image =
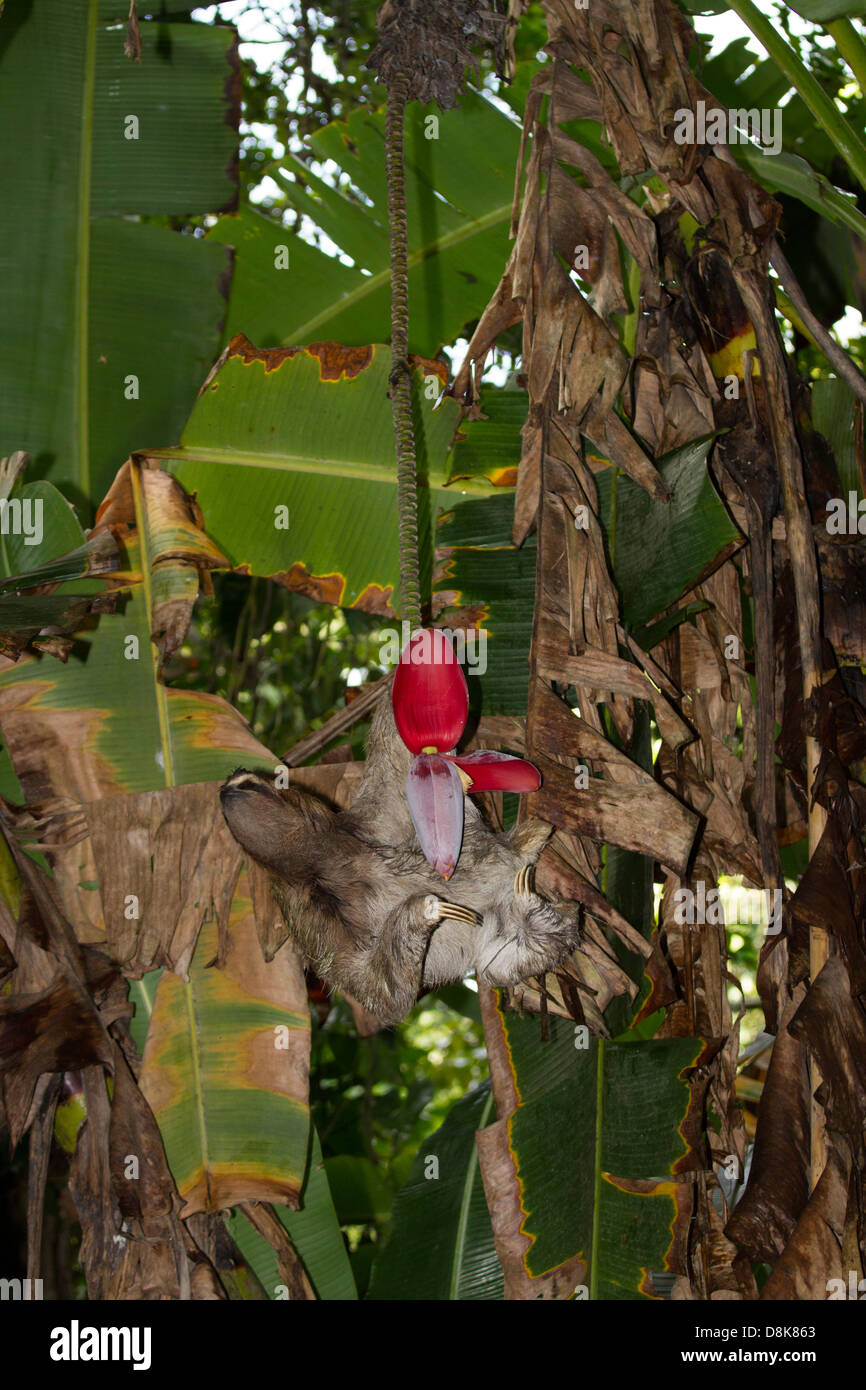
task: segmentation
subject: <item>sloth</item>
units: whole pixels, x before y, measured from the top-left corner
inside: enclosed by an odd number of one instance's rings
[[[474,970],[480,982],[502,988],[555,969],[579,944],[577,905],[548,903],[534,891],[532,868],[554,828],[539,819],[528,819],[503,834],[489,829],[473,799],[466,797],[462,851],[447,885],[423,856],[410,815],[405,788],[412,756],[397,732],[389,697],[380,700],[371,722],[364,775],[351,809],[339,811],[299,786],[278,790],[266,776],[239,768],[220,790],[223,813],[230,830],[245,852],[269,871],[272,889],[295,947],[328,986],[345,991],[387,1026],[406,1017],[422,992],[460,980]]]

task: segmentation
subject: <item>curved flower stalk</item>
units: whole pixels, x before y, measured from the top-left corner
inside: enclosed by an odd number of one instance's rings
[[[484,750],[460,756],[451,753],[465,729],[469,706],[467,682],[446,632],[434,628],[415,631],[401,654],[392,686],[392,703],[396,725],[402,741],[414,755],[406,783],[408,805],[419,842],[427,860],[445,880],[451,878],[459,858],[463,834],[465,794],[489,790],[521,792],[535,790],[541,782],[539,771],[528,761],[499,752]]]

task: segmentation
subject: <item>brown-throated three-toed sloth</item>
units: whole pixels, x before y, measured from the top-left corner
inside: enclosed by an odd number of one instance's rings
[[[553,828],[534,818],[503,834],[491,832],[471,798],[466,797],[463,845],[457,866],[447,884],[425,860],[411,820],[405,789],[411,756],[397,732],[388,696],[379,702],[371,724],[364,776],[351,809],[337,812],[316,796],[295,786],[279,791],[266,776],[238,769],[221,787],[222,808],[230,830],[245,851],[270,871],[272,887],[296,948],[328,985],[344,990],[385,1023],[395,1024],[411,1010],[421,991],[457,981],[474,969],[482,982],[505,987],[556,967],[578,944],[578,908],[570,903],[554,907],[532,891],[531,870]]]

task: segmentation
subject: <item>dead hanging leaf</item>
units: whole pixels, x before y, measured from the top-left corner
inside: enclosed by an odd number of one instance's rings
[[[672,970],[676,983],[675,999],[669,1002],[667,1017],[660,1031],[663,1036],[703,1036],[709,1039],[728,1038],[733,1024],[725,986],[728,978],[725,962],[725,930],[723,921],[685,921],[677,906],[676,892],[682,891],[684,880],[675,875],[668,875],[661,905],[658,936],[666,963]],[[698,901],[708,882],[712,883],[711,871],[699,851],[692,875],[685,884],[685,891]]]
[[[651,777],[571,711],[567,705],[539,683],[534,704],[534,741],[532,757],[544,775],[541,788],[530,797],[530,811],[551,823],[602,842],[648,853],[647,822],[660,827],[653,832],[652,852],[663,864],[686,866],[699,819],[677,801]],[[584,761],[603,767],[604,777],[589,776],[575,797],[575,767]],[[544,670],[553,670],[553,664],[545,661]],[[632,667],[642,682],[641,672]],[[655,815],[647,810],[655,806]]]
[[[45,1193],[48,1179],[56,1111],[61,1092],[61,1081],[57,1075],[43,1077],[45,1085],[40,1087],[29,1136],[27,1199],[27,1277],[33,1279],[40,1278],[44,1222]],[[3,1124],[3,1104],[0,1096],[0,1128]]]
[[[51,1073],[61,1073],[97,1062],[111,1069],[111,1049],[104,1022],[88,990],[85,964],[68,923],[63,920],[50,883],[32,861],[22,853],[10,832],[6,838],[22,878],[22,909],[18,923],[0,898],[0,934],[15,963],[4,998],[0,999],[0,1092],[13,1147],[34,1118],[33,1099],[41,1077]],[[8,832],[8,814],[2,814]]]
[[[196,1299],[225,1296],[216,1273],[176,1214],[179,1204],[154,1120],[119,1049],[115,1049],[115,1089],[110,1102],[102,1068],[87,1068],[81,1073],[86,1118],[81,1126],[70,1166],[70,1188],[82,1231],[80,1258],[86,1275],[89,1298],[104,1300]],[[138,1164],[137,1176],[132,1173],[133,1160]]]
[[[106,950],[135,979],[154,967],[166,966],[185,976],[203,921],[215,915],[223,940],[243,854],[225,826],[215,783],[202,783],[127,796],[116,796],[90,803],[86,809],[107,932]]]
[[[789,774],[787,827],[807,818],[803,724],[808,717],[823,753],[815,796],[831,823],[787,916],[785,932],[763,951],[760,978],[771,1019],[808,969],[808,933],[835,926],[840,955],[818,977],[792,1028],[820,1061],[830,1035],[835,1045],[820,1094],[826,1103],[830,1140],[838,1130],[840,1147],[790,1240],[805,1263],[811,1241],[821,1263],[845,1243],[847,1163],[862,1172],[863,1098],[856,1080],[864,1074],[862,1000],[866,995],[863,788],[849,778],[850,758],[866,758],[865,723],[844,717],[855,701],[828,696],[804,711],[802,693],[828,680],[818,645],[819,595],[795,412],[767,285],[767,255],[780,210],[737,166],[726,150],[672,140],[673,113],[712,99],[690,70],[693,30],[681,12],[659,0],[626,6],[605,0],[578,14],[568,0],[548,0],[550,63],[528,93],[521,157],[530,149],[513,254],[456,380],[472,403],[493,340],[519,306],[524,324],[523,362],[531,401],[513,535],[519,544],[538,520],[538,570],[526,755],[545,767],[549,819],[607,837],[614,815],[591,826],[567,818],[575,800],[567,770],[571,740],[543,749],[547,686],[573,675],[582,720],[597,736],[605,733],[597,706],[603,701],[625,747],[631,735],[635,688],[618,689],[568,665],[589,651],[619,661],[617,598],[597,536],[594,485],[586,479],[580,429],[611,454],[608,381],[620,392],[626,428],[641,441],[647,459],[721,427],[737,430],[736,458],[763,455],[783,485],[790,566],[777,575],[776,633],[783,680],[776,682],[779,752]],[[775,804],[768,548],[750,535],[750,554],[720,568],[703,589],[712,608],[654,652],[655,673],[632,651],[682,719],[681,689],[696,740],[663,746],[658,769],[665,787],[704,819],[697,872],[714,885],[722,872],[741,872],[749,883],[781,888],[770,816]],[[726,1142],[741,1143],[733,1091],[736,1038],[726,999],[727,973],[723,927],[694,939],[667,921],[666,956],[657,942],[655,996],[664,994],[673,1031],[705,1024],[720,1034],[709,1083]],[[696,1189],[694,1269],[709,1270],[701,1296],[751,1296],[749,1280],[711,1208],[710,1183]],[[612,358],[604,383],[594,371],[593,349],[606,353],[607,316],[627,298],[610,249],[614,230],[639,266],[642,294],[629,377]],[[754,1248],[774,1251],[791,1231],[802,1189],[803,1154],[789,1151],[788,1189],[774,1205],[766,1188],[786,1158],[763,1145],[767,1174],[752,1192]],[[646,205],[655,216],[624,207],[622,192],[562,130],[563,122],[600,117],[622,176],[656,175]],[[802,1056],[786,1033],[768,1100],[783,1106],[787,1079],[803,1125]],[[751,584],[758,609],[756,666],[759,710],[756,719],[743,652],[740,580]],[[568,279],[570,226],[582,228],[595,292],[591,309]],[[738,360],[724,365],[716,350],[752,327],[757,351],[755,378]],[[640,780],[595,746],[613,789],[632,789]],[[795,1262],[786,1287],[822,1298],[821,1281]],[[759,516],[743,509],[748,530],[777,535],[773,504]],[[564,523],[575,503],[588,507],[589,527],[576,539]],[[721,401],[722,366],[745,384],[737,403]],[[573,843],[589,875],[597,868],[590,836]],[[682,235],[684,211],[699,225],[694,246]],[[647,843],[664,831],[659,808],[647,829]],[[573,191],[564,163],[580,171]],[[748,814],[751,805],[759,818],[760,840]]]
[[[744,795],[754,756],[754,716],[748,678],[741,661],[730,656],[732,639],[740,653],[744,650],[738,574],[730,560],[695,591],[695,596],[711,606],[695,616],[694,624],[682,623],[656,651],[688,701],[689,721],[699,736],[674,759],[664,745],[659,755],[663,781],[706,817],[701,844],[706,881],[716,883],[721,872],[741,872],[749,884],[767,886],[762,876],[760,851],[751,826]],[[741,728],[744,755],[740,758],[732,747]]]
[[[589,1023],[593,1032],[600,1036],[609,1036],[602,1010],[599,1006],[592,980],[601,982],[601,978],[586,958],[578,959],[580,952],[576,952],[564,966],[543,976],[533,976],[507,989],[507,1003],[521,1014],[527,1012],[541,1015],[543,1031],[548,1015]],[[613,997],[611,992],[607,992],[606,1003]]]
[[[611,653],[588,647],[574,655],[564,654],[551,657],[556,639],[554,630],[545,629],[540,635],[539,675],[546,679],[570,683],[579,688],[625,695],[632,699],[643,699],[653,704],[660,735],[663,741],[675,750],[694,740],[695,733],[667,697],[638,666]],[[606,742],[600,734],[593,740],[593,731],[586,721],[576,720],[581,729],[581,738],[588,743],[580,756],[602,758],[602,747]],[[619,763],[612,748],[605,760],[613,767]],[[595,746],[595,752],[588,746],[591,741]]]
[[[166,1160],[161,1135],[151,1112],[119,1048],[115,1047],[114,1087],[108,1136],[110,1176],[122,1222],[122,1239],[127,1245],[129,1259],[124,1264],[124,1286],[112,1296],[139,1299],[180,1299],[183,1280],[183,1238],[177,1215],[181,1205]]]
[[[0,1001],[0,1086],[12,1148],[16,1146],[31,1117],[31,1105],[39,1077],[47,1073],[61,1073],[95,1063],[110,1065],[111,1049],[99,1018],[86,995],[70,981],[58,976],[54,984],[36,994],[18,993]]]
[[[124,52],[133,62],[141,63],[141,36],[137,11],[137,0],[130,0],[129,10],[124,45]]]
[[[761,1292],[761,1301],[782,1300],[827,1300],[831,1280],[839,1278],[846,1289],[848,1285],[848,1263],[843,1254],[844,1239],[851,1170],[851,1156],[844,1142],[831,1151],[825,1170],[805,1208],[783,1253],[775,1265]]]
[[[802,985],[782,1018],[761,1093],[756,1136],[748,1185],[726,1227],[726,1234],[754,1261],[764,1261],[773,1266],[787,1245],[809,1198],[809,1083],[807,1057],[801,1044],[790,1033],[788,1025],[805,991]]]
[[[710,1071],[707,1092],[708,1102],[719,1121],[718,1131],[712,1128],[707,1133],[713,1169],[728,1172],[733,1159],[738,1184],[746,1168],[749,1138],[736,1087],[738,1062],[740,1054],[740,1015],[733,1021],[721,1047],[714,1057],[714,1065]],[[722,1205],[720,1229],[725,1225],[730,1207],[727,1199]]]
[[[123,1286],[125,1266],[129,1257],[127,1241],[114,1239],[120,1231],[121,1220],[116,1198],[111,1182],[108,1139],[111,1111],[103,1068],[91,1066],[81,1070],[86,1117],[80,1129],[70,1168],[69,1188],[75,1204],[82,1230],[80,1258],[88,1279],[88,1294],[91,1299],[110,1298],[115,1289]]]
[[[480,384],[487,357],[500,334],[522,319],[522,306],[512,289],[512,272],[507,268],[494,296],[483,313],[474,332],[462,364],[458,371],[449,393],[469,409],[480,400]],[[509,263],[510,268],[515,257],[513,251]]]
[[[582,429],[586,436],[610,461],[612,465],[621,469],[653,497],[664,502],[670,501],[672,495],[668,486],[643,448],[614,411],[604,414],[600,402],[597,398],[591,403],[582,423]]]
[[[539,423],[527,420],[522,427],[522,449],[516,484],[514,517],[512,531],[512,543],[519,547],[535,527],[540,501],[541,467],[543,433]]]
[[[818,1063],[822,1079],[822,1100],[833,1142],[838,1134],[845,1136],[855,1167],[862,1173],[866,1172],[866,1022],[859,999],[853,995],[848,971],[840,956],[832,956],[821,969],[789,1025],[789,1030],[796,1039],[808,1046]]]
[[[753,1272],[746,1255],[739,1251],[726,1234],[719,1208],[724,1208],[724,1200],[716,1178],[712,1173],[697,1174],[696,1220],[693,1235],[695,1244],[699,1244],[704,1259],[695,1268],[695,1292],[699,1298],[715,1301],[753,1301],[759,1297]]]
[[[850,979],[849,988],[861,999],[866,993],[866,950],[863,943],[862,926],[866,912],[866,866],[863,861],[862,839],[864,814],[861,807],[866,799],[858,785],[848,783],[845,769],[838,758],[825,759],[824,768],[828,775],[823,781],[818,796],[826,795],[834,810],[790,904],[792,930],[802,938],[810,927],[832,922],[833,934],[843,954]]]
[[[649,956],[650,946],[643,936],[608,902],[596,886],[560,857],[548,850],[541,856],[536,873],[537,883],[542,892],[553,899],[560,898],[578,902],[585,908],[588,914],[613,932],[629,950],[645,958]],[[557,848],[562,848],[564,836],[558,832],[553,841]]]
[[[221,1215],[213,1214],[199,1214],[189,1218],[182,1225],[187,1244],[187,1255],[192,1268],[191,1285],[193,1298],[204,1299],[268,1301],[268,1296],[232,1238]]]

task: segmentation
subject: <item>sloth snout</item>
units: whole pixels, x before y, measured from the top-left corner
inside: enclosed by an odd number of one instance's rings
[[[238,769],[229,777],[220,789],[220,798],[223,803],[233,798],[253,792],[265,794],[272,794],[273,790],[269,783],[259,774],[243,769]]]

